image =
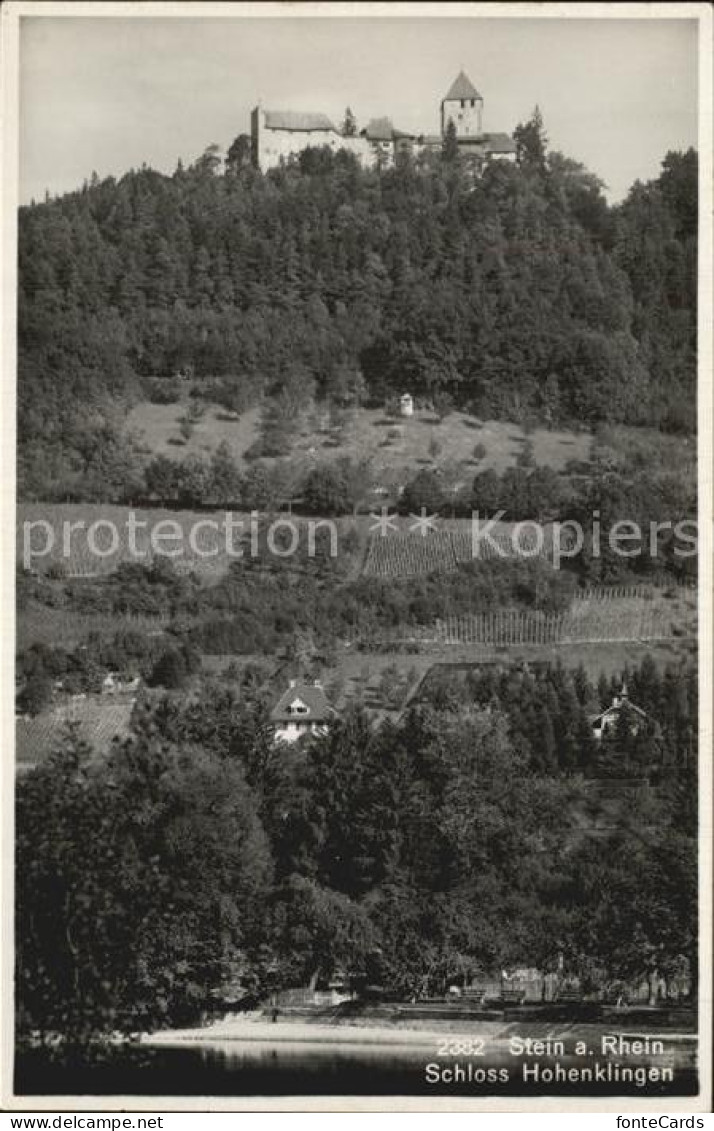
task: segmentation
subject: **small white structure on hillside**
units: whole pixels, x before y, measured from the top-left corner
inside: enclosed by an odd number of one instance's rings
[[[404,393],[400,398],[400,413],[402,417],[409,417],[413,416],[414,410],[413,396],[408,393]]]
[[[141,684],[141,680],[139,676],[135,676],[124,679],[116,672],[110,670],[102,681],[101,692],[104,695],[121,694],[135,694],[139,689]]]

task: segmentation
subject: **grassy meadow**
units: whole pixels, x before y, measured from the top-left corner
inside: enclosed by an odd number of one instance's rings
[[[441,421],[431,410],[416,411],[412,418],[388,418],[381,408],[352,410],[337,442],[319,412],[306,412],[296,425],[290,456],[297,465],[338,458],[370,459],[377,471],[388,475],[443,462],[462,465],[466,474],[490,468],[499,472],[514,464],[527,440],[532,442],[535,462],[562,471],[570,460],[588,460],[592,441],[591,433],[539,428],[526,432],[521,426],[499,421],[482,421],[464,412],[452,412]],[[180,434],[180,420],[186,411],[186,401],[162,406],[146,401],[134,406],[125,425],[152,455],[162,454],[176,459],[189,455],[208,455],[225,441],[235,459],[242,462],[261,432],[261,410],[256,407],[236,417],[217,405],[206,403],[203,417],[197,422],[188,441]],[[482,444],[487,453],[481,459],[473,458],[475,445]]]

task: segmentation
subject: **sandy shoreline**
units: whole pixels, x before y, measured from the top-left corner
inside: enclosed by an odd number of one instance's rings
[[[142,1035],[142,1044],[157,1045],[235,1041],[276,1043],[283,1042],[314,1044],[376,1044],[391,1045],[420,1044],[433,1046],[435,1040],[456,1039],[460,1036],[465,1040],[474,1037],[474,1029],[467,1033],[436,1031],[372,1025],[342,1024],[329,1025],[317,1023],[232,1020],[201,1028],[168,1031]],[[492,1038],[498,1035],[484,1027],[477,1031]]]
[[[277,1044],[281,1043],[403,1046],[407,1045],[435,1047],[435,1043],[471,1041],[477,1036],[487,1040],[491,1048],[507,1047],[511,1035],[529,1033],[539,1038],[564,1039],[583,1035],[585,1031],[618,1033],[618,1027],[591,1026],[574,1023],[556,1026],[542,1025],[535,1033],[535,1026],[523,1026],[513,1022],[483,1021],[475,1023],[468,1029],[433,1030],[370,1024],[365,1025],[344,1023],[330,1024],[283,1020],[276,1022],[242,1018],[222,1021],[205,1027],[162,1031],[141,1036],[141,1044],[157,1046],[234,1042]],[[696,1042],[696,1034],[667,1032],[638,1034],[627,1031],[627,1038],[638,1036],[656,1036],[667,1042],[677,1043]]]

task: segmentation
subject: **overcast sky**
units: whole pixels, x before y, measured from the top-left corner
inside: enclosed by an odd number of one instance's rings
[[[213,141],[225,148],[239,132],[249,132],[249,111],[260,98],[266,108],[326,111],[338,124],[348,103],[362,125],[372,116],[388,114],[397,126],[421,132],[437,132],[439,102],[462,65],[484,98],[484,130],[510,132],[540,104],[551,146],[583,162],[606,182],[611,200],[620,199],[634,180],[655,177],[666,150],[696,145],[697,115],[696,22],[682,19],[366,18],[62,18],[34,16],[22,19],[20,157],[22,201],[72,189],[93,173],[118,175],[143,163],[171,173],[179,157],[189,163]]]

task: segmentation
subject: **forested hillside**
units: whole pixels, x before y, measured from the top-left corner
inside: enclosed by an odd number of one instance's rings
[[[264,176],[240,161],[238,138],[223,164],[214,149],[167,177],[145,167],[21,209],[19,252],[19,476],[23,571],[18,569],[17,733],[43,736],[17,785],[17,1031],[21,1041],[79,1045],[92,1037],[190,1023],[218,1001],[264,1001],[273,993],[346,976],[365,998],[443,997],[451,986],[519,967],[571,974],[598,1008],[644,978],[697,992],[697,693],[694,588],[696,345],[697,155],[667,154],[660,175],[611,207],[596,176],[548,146],[538,116],[516,131],[519,163],[474,170],[452,151],[365,171],[350,156],[316,149]],[[335,713],[304,718],[326,732],[285,744],[272,708],[292,679],[318,681]],[[216,557],[199,533],[218,527],[216,507],[242,511]],[[581,541],[553,554],[556,523],[583,532]],[[504,557],[495,551],[522,520],[531,531]],[[108,712],[124,701],[127,719],[110,743]],[[491,553],[473,517],[499,520]],[[633,694],[609,731],[602,719],[626,693]],[[82,734],[74,703],[102,726]],[[164,409],[169,422],[161,444],[149,433]],[[491,616],[518,632],[476,631]],[[409,391],[417,405],[402,420],[398,397]],[[240,445],[214,427],[245,432]],[[545,633],[556,617],[568,631]]]
[[[141,713],[133,737],[93,762],[75,739],[18,786],[18,1032],[25,1038],[42,1022],[45,1032],[69,1030],[75,1042],[88,1033],[191,1023],[214,989],[237,983],[258,995],[348,970],[355,983],[395,997],[441,993],[453,980],[523,964],[555,970],[559,953],[589,991],[599,986],[621,994],[624,979],[696,971],[696,672],[672,669],[660,679],[651,661],[631,674],[633,691],[652,714],[652,728],[638,738],[619,727],[591,756],[608,783],[609,820],[577,763],[589,755],[583,743],[584,707],[597,693],[583,673],[557,668],[537,680],[528,673],[478,674],[462,683],[433,684],[429,700],[395,724],[373,727],[362,712],[348,712],[326,737],[275,749],[261,709],[218,687],[198,701],[167,699]]]
[[[381,171],[363,171],[349,155],[307,149],[298,161],[265,177],[251,169],[220,162],[211,146],[198,161],[168,177],[146,168],[102,181],[95,177],[78,192],[21,209],[19,246],[19,378],[20,492],[38,499],[67,480],[131,477],[136,459],[121,427],[130,403],[162,390],[169,395],[181,375],[206,395],[237,413],[266,396],[286,418],[313,396],[344,406],[382,400],[406,389],[427,399],[442,393],[484,418],[627,422],[685,431],[694,424],[696,323],[696,153],[668,154],[656,181],[635,185],[622,205],[609,207],[596,177],[560,153],[546,153],[543,132],[530,130],[518,166],[488,165],[479,179],[447,154]]]

